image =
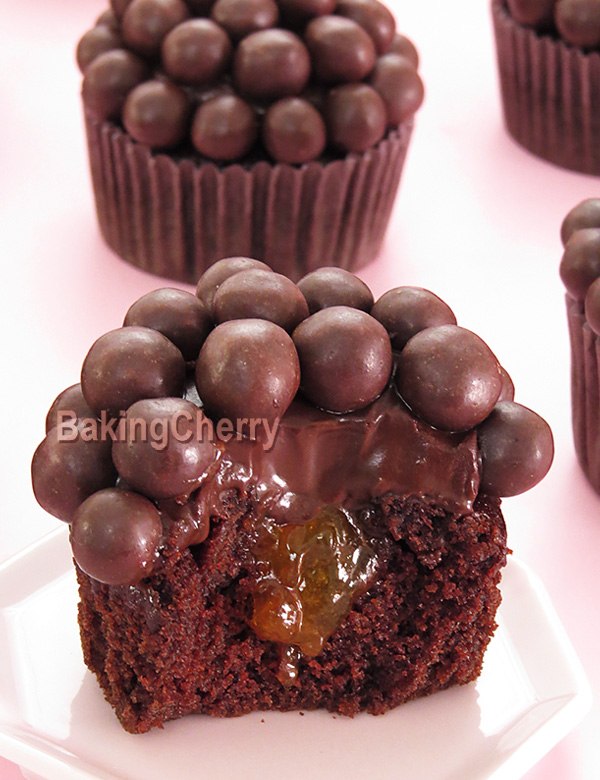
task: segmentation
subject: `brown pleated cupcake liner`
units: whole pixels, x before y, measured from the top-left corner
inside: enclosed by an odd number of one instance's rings
[[[126,261],[151,273],[194,284],[210,264],[223,257],[241,255],[259,258],[295,281],[320,266],[337,266],[353,271],[372,261],[380,251],[398,187],[412,131],[413,121],[406,122],[369,151],[324,163],[314,162],[298,167],[261,161],[247,167],[237,164],[220,167],[210,162],[195,162],[189,159],[177,160],[136,143],[122,130],[110,122],[99,123],[87,115],[85,119],[92,179],[101,233],[109,246]]]
[[[541,35],[516,23],[509,14],[505,0],[492,0],[492,14],[495,33],[501,92],[506,126],[512,137],[530,152],[561,167],[589,174],[600,175],[600,52],[586,53],[548,35]]]
[[[567,311],[571,348],[571,383],[573,428],[575,449],[582,468],[595,490],[600,494],[600,339],[590,328],[586,321],[582,303],[567,295]]]

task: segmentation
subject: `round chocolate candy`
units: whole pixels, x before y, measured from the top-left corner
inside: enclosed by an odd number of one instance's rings
[[[271,100],[299,94],[306,86],[310,77],[311,65],[309,53],[301,39],[290,31],[279,29],[271,29],[253,33],[242,40],[236,50],[233,66],[234,81],[237,87],[244,95],[261,100]]]
[[[270,267],[261,261],[252,258],[244,257],[228,257],[218,261],[208,268],[200,278],[197,285],[196,295],[212,315],[214,297],[221,284],[227,279],[240,272],[252,269],[260,269],[266,271],[271,271]]]
[[[93,579],[111,585],[134,585],[151,574],[157,559],[162,536],[162,525],[159,511],[151,501],[133,492],[114,488],[100,491],[91,496],[80,506],[73,519],[70,539],[74,557],[80,569]]]
[[[122,21],[122,37],[131,49],[147,57],[153,57],[159,54],[163,40],[169,31],[187,19],[190,15],[184,0],[132,0],[124,13]]]
[[[121,478],[131,487],[147,496],[158,499],[171,498],[186,495],[198,488],[217,456],[212,424],[199,408],[190,401],[178,398],[143,399],[129,407],[125,420],[125,435],[114,442],[112,450],[113,461]]]
[[[377,0],[339,0],[336,7],[336,13],[353,20],[363,28],[371,37],[375,45],[377,53],[381,55],[388,51],[394,37],[396,27],[394,17],[385,5]]]
[[[220,95],[209,100],[197,109],[192,123],[191,138],[194,147],[201,153],[214,160],[229,161],[238,159],[246,155],[252,148],[258,136],[258,128],[257,117],[252,107],[245,101],[234,95]]]
[[[369,312],[373,304],[373,294],[367,285],[355,275],[344,269],[336,267],[324,267],[311,272],[302,278],[297,285],[306,299],[310,314],[334,306],[345,306]]]
[[[152,80],[139,85],[132,90],[125,101],[123,112],[123,122],[128,132],[134,140],[154,148],[167,148],[177,146],[187,136],[190,106],[185,92],[180,88],[166,81]]]
[[[456,325],[456,318],[448,305],[434,293],[419,287],[404,286],[392,289],[383,294],[372,307],[370,314],[385,327],[390,336],[393,348],[398,351],[403,349],[407,342],[417,333],[430,327],[442,325]]]
[[[354,21],[340,16],[328,15],[318,17],[309,22],[304,34],[306,43],[311,55],[315,72],[318,78],[323,82],[331,84],[360,81],[368,75],[374,67],[376,59],[375,45],[367,32]]]
[[[558,0],[554,10],[555,23],[563,40],[575,46],[585,49],[594,49],[600,47],[600,3],[595,0]]]
[[[54,427],[62,421],[66,421],[74,417],[79,420],[93,420],[96,416],[94,412],[87,403],[83,395],[80,384],[75,384],[65,389],[56,397],[49,410],[46,417],[45,429],[47,434]]]
[[[141,326],[151,328],[160,332],[178,348],[186,361],[192,361],[196,359],[200,349],[212,327],[211,318],[205,306],[195,295],[182,290],[171,288],[161,288],[148,293],[136,301],[129,309],[124,320],[124,326]]]
[[[500,370],[502,385],[501,390],[498,401],[514,401],[515,389],[512,379],[506,370],[501,365]]]
[[[264,320],[246,319],[223,323],[211,332],[201,350],[196,366],[196,383],[199,394],[209,414],[214,417],[229,419],[236,430],[239,421],[251,419],[272,421],[283,416],[293,399],[299,386],[300,370],[297,353],[291,338],[283,329],[273,323]]]
[[[386,54],[378,59],[369,82],[382,98],[386,106],[388,124],[396,125],[413,116],[423,102],[424,96],[424,88],[422,80],[411,62],[405,57],[395,54]]]
[[[263,141],[268,152],[275,161],[291,164],[304,164],[320,156],[326,145],[326,127],[320,112],[305,99],[291,97],[282,99],[269,107],[264,118],[262,132]]]
[[[566,244],[560,266],[560,276],[567,290],[572,297],[580,301],[584,300],[588,289],[592,282],[600,276],[600,229],[590,228],[585,228],[574,232]]]
[[[82,95],[86,109],[98,120],[114,119],[119,118],[128,93],[145,79],[147,75],[147,66],[141,59],[129,52],[121,49],[115,49],[100,55],[86,68],[82,85]]]
[[[327,411],[337,413],[348,413],[363,408],[375,400],[388,385],[392,368],[392,353],[388,334],[380,323],[363,311],[345,306],[333,306],[317,312],[301,323],[292,334],[299,355],[301,368],[301,388],[305,396],[317,406]]]
[[[309,316],[307,303],[299,288],[287,277],[269,270],[252,269],[237,273],[227,279],[221,284],[214,297],[212,310],[215,321],[221,323],[232,320],[247,319],[263,319],[274,323],[290,333],[303,319]]]
[[[337,0],[278,0],[278,4],[287,21],[293,26],[303,26],[310,18],[334,13]]]
[[[552,24],[556,0],[508,0],[508,5],[509,11],[513,19],[520,24],[540,29],[547,28]]]
[[[71,522],[74,512],[87,497],[98,490],[115,484],[117,475],[111,457],[111,440],[101,436],[99,430],[82,420],[52,428],[37,449],[33,457],[31,470],[33,489],[37,501],[47,512],[66,522]]]
[[[146,398],[182,396],[185,378],[185,363],[181,353],[174,344],[159,332],[145,327],[130,326],[111,331],[101,337],[93,344],[86,357],[82,367],[81,382],[83,393],[87,402],[96,413],[106,410],[112,416],[116,416],[137,401]]]
[[[387,53],[400,55],[406,57],[413,65],[416,69],[419,65],[419,54],[413,42],[407,37],[401,34],[396,33],[393,38]]]
[[[213,6],[211,12],[212,19],[225,29],[234,40],[239,40],[253,32],[276,27],[279,17],[279,9],[274,0],[218,0]]]
[[[192,19],[179,24],[168,33],[163,41],[161,51],[163,68],[172,79],[194,86],[210,83],[219,77],[226,68],[232,53],[232,44],[224,30],[209,19]]]
[[[76,51],[76,58],[78,66],[82,73],[99,55],[118,48],[122,45],[120,36],[117,31],[107,25],[100,24],[85,33],[79,41]]]
[[[497,360],[485,342],[469,330],[453,325],[443,325],[429,328],[418,333],[410,339],[398,357],[396,383],[399,393],[415,414],[433,427],[450,431],[466,431],[480,424],[491,412],[498,400],[502,387],[502,380]]]
[[[592,228],[596,228],[600,229],[600,198],[590,198],[581,202],[568,213],[563,222],[561,228],[561,239],[564,247],[574,232],[581,229]]]
[[[110,0],[110,5],[113,12],[116,18],[120,20],[123,16],[129,5],[131,4],[132,0]]]
[[[119,27],[119,21],[116,16],[113,10],[109,8],[100,14],[97,18],[95,24],[97,26],[105,25],[111,28],[118,31]]]
[[[331,144],[345,152],[362,152],[378,143],[384,135],[387,124],[387,113],[382,97],[372,88],[364,83],[342,85],[331,90],[328,96],[325,109],[325,116]]]
[[[507,497],[517,495],[531,489],[546,475],[552,463],[554,452],[553,438],[549,426],[539,415],[522,405],[509,401],[500,401],[485,421],[478,426],[477,433],[482,462],[480,492],[499,497]]]
[[[600,277],[589,286],[585,299],[585,314],[588,324],[595,334],[600,336]]]

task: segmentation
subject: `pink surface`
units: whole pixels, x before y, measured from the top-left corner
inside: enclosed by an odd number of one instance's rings
[[[556,169],[524,153],[506,136],[501,122],[488,3],[433,0],[423,4],[400,0],[392,4],[401,29],[418,41],[428,98],[419,118],[392,224],[382,258],[362,274],[377,294],[400,283],[417,284],[433,289],[455,309],[460,323],[484,337],[515,379],[518,400],[544,414],[554,428],[557,453],[550,477],[532,492],[504,502],[512,549],[541,576],[586,669],[595,694],[594,708],[583,723],[528,774],[528,780],[578,779],[600,777],[600,702],[600,626],[596,617],[600,577],[600,498],[588,487],[575,462],[570,427],[568,343],[562,289],[557,272],[561,251],[557,230],[565,213],[582,198],[600,194],[597,180]],[[103,245],[97,232],[87,172],[78,93],[80,79],[73,61],[74,41],[104,8],[102,0],[58,1],[23,0],[3,5],[0,56],[0,218],[3,266],[2,302],[3,488],[0,494],[0,562],[57,526],[35,503],[29,485],[29,461],[42,434],[45,411],[59,390],[77,380],[81,362],[91,342],[103,332],[119,325],[129,303],[161,282],[120,262]],[[16,769],[0,758],[0,780],[20,777]]]

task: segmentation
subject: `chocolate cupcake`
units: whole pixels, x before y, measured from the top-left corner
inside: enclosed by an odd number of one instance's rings
[[[381,248],[413,127],[413,118],[423,99],[423,85],[417,72],[418,56],[410,40],[397,33],[392,14],[377,0],[112,0],[111,7],[80,40],[76,56],[84,77],[82,90],[91,172],[100,229],[108,245],[124,259],[145,270],[192,284],[219,257],[245,255],[261,258],[293,280],[322,265],[357,269],[374,259]]]
[[[530,152],[561,167],[589,174],[600,175],[600,114],[596,98],[600,91],[600,6],[596,0],[492,0],[492,12],[496,41],[501,90],[506,126],[512,137]]]
[[[566,303],[571,349],[571,380],[572,416],[575,448],[581,466],[594,489],[600,494],[600,199],[592,198],[579,204],[568,214],[563,223],[561,234],[564,250],[559,272],[566,288]]]

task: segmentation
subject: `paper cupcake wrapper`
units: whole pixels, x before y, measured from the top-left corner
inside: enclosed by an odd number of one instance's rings
[[[85,116],[92,179],[100,229],[108,245],[125,260],[151,273],[194,284],[209,265],[222,257],[242,255],[264,260],[277,271],[295,280],[320,266],[339,266],[353,271],[374,259],[380,250],[397,190],[412,131],[412,121],[404,123],[368,152],[325,163],[314,162],[299,167],[262,161],[247,167],[235,164],[219,167],[212,163],[177,160],[133,142],[125,132],[108,122],[101,123]]]
[[[600,338],[588,327],[581,303],[567,295],[567,311],[571,348],[571,370],[572,416],[575,448],[581,465],[590,482],[596,491],[600,494]]]
[[[536,155],[564,168],[600,176],[600,52],[585,53],[547,35],[541,35],[516,23],[508,13],[505,0],[492,0],[492,14],[495,33],[500,82],[505,121],[508,131],[517,142]]]

